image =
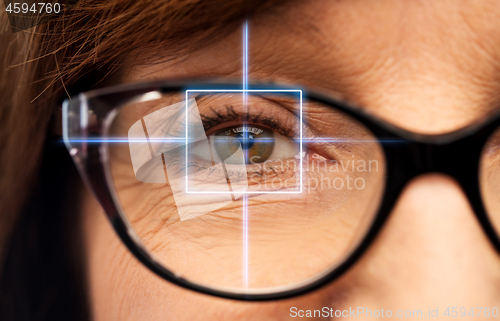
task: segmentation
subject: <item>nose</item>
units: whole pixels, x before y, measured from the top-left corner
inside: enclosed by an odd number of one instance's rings
[[[427,174],[414,179],[405,187],[384,227],[370,248],[355,266],[340,282],[351,285],[358,295],[344,302],[350,306],[367,306],[372,308],[422,310],[425,317],[429,308],[439,307],[442,312],[448,307],[466,307],[468,312],[471,307],[493,306],[500,304],[500,261],[499,256],[484,233],[458,183],[448,176],[437,174]]]
[[[318,292],[305,297],[290,301],[291,305],[303,310],[316,310],[328,307],[342,311],[359,311],[357,319],[370,319],[382,311],[391,310],[392,315],[407,313],[415,318],[421,310],[422,318],[428,318],[432,312],[432,319],[447,318],[446,311],[451,315],[453,307],[457,307],[457,311],[472,311],[477,315],[478,311],[477,307],[498,307],[500,303],[500,260],[498,254],[483,231],[458,183],[448,176],[441,174],[426,174],[415,178],[405,187],[387,221],[374,242],[352,269],[335,282]]]
[[[472,210],[465,195],[457,182],[449,176],[431,173],[416,177],[406,185],[388,219],[377,237],[357,263],[339,279],[322,289],[308,295],[279,302],[268,303],[267,311],[275,311],[279,319],[287,319],[282,316],[290,314],[290,318],[300,312],[305,315],[309,312],[314,320],[355,316],[359,320],[388,316],[389,310],[392,316],[404,315],[411,318],[435,319],[448,319],[445,313],[452,315],[453,311],[466,312],[465,317],[472,318],[470,311],[478,318],[479,307],[491,309],[500,305],[500,258],[483,231]],[[318,314],[327,310],[326,314]]]

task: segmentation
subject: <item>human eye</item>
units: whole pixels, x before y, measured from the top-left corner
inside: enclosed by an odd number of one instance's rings
[[[196,97],[196,108],[200,118],[188,119],[188,136],[193,137],[187,148],[186,159],[185,163],[177,163],[176,174],[189,176],[188,183],[191,179],[198,183],[205,181],[211,184],[228,180],[232,183],[244,181],[247,190],[264,190],[269,191],[268,181],[278,177],[282,179],[286,177],[288,187],[298,186],[298,180],[300,153],[300,118],[294,105],[299,103],[289,97],[286,101],[281,97],[263,97],[259,95],[250,96],[244,104],[241,95],[220,94]]]
[[[243,151],[245,164],[256,164],[271,160],[293,157],[299,154],[299,146],[297,141],[290,137],[285,136],[279,133],[276,129],[261,125],[256,122],[249,123],[245,121],[227,122],[223,118],[217,130],[211,129],[212,134],[207,133],[209,139],[212,145],[218,159],[231,162],[235,162],[231,158],[240,147]]]
[[[207,143],[198,142],[189,147],[190,159],[194,164],[219,163],[225,163],[227,179],[235,179],[235,177],[246,177],[246,179],[259,177],[259,183],[266,179],[287,173],[290,177],[299,169],[296,165],[300,152],[299,141],[295,132],[279,121],[281,115],[265,116],[260,113],[252,116],[253,110],[246,113],[238,113],[233,106],[229,106],[222,112],[216,112],[214,116],[208,116],[204,117],[207,139]],[[289,166],[281,166],[278,174],[276,164],[286,162]]]

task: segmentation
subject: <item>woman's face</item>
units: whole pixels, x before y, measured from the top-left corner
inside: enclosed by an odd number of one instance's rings
[[[466,1],[448,0],[378,0],[346,0],[294,1],[280,13],[258,16],[249,23],[249,78],[293,83],[325,92],[341,95],[391,123],[412,131],[431,134],[445,133],[462,127],[494,111],[500,102],[500,7],[495,0]],[[477,221],[463,192],[454,180],[444,175],[430,174],[419,177],[406,186],[387,222],[373,244],[356,264],[338,280],[311,294],[291,299],[265,303],[239,302],[216,298],[186,290],[164,281],[138,262],[120,241],[92,196],[85,194],[83,211],[92,309],[96,320],[236,320],[284,320],[294,317],[291,311],[320,309],[327,307],[337,310],[361,307],[373,310],[422,310],[425,318],[430,310],[438,309],[440,318],[447,308],[496,307],[500,302],[500,260]],[[176,60],[145,65],[131,65],[124,82],[132,82],[177,77],[242,77],[242,33],[238,31],[217,43]],[[162,60],[145,52],[139,58]]]

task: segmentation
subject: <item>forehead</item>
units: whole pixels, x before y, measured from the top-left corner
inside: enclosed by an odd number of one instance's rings
[[[373,110],[388,120],[408,129],[426,132],[448,131],[463,126],[497,108],[500,89],[500,7],[495,0],[468,1],[456,0],[419,1],[415,0],[344,0],[293,1],[287,6],[255,17],[249,22],[249,77],[293,83],[323,91],[341,93],[349,100]],[[156,58],[147,53],[140,54],[151,64],[135,64],[125,81],[174,77],[219,76],[235,78],[242,75],[242,32],[238,30],[219,42],[203,48],[190,53],[166,62],[154,63]]]

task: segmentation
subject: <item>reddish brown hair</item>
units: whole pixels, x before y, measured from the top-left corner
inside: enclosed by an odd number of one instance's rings
[[[278,6],[283,0],[108,0],[81,0],[51,20],[32,29],[13,33],[4,9],[0,17],[0,162],[2,174],[0,180],[0,274],[10,238],[17,225],[21,211],[28,201],[31,187],[35,184],[45,141],[50,134],[51,122],[58,123],[59,103],[63,98],[92,87],[103,85],[105,80],[118,75],[124,60],[143,50],[156,50],[164,57],[177,57],[193,49],[190,44],[196,43],[197,49],[214,42],[237,29],[242,20],[258,11],[268,11]]]

